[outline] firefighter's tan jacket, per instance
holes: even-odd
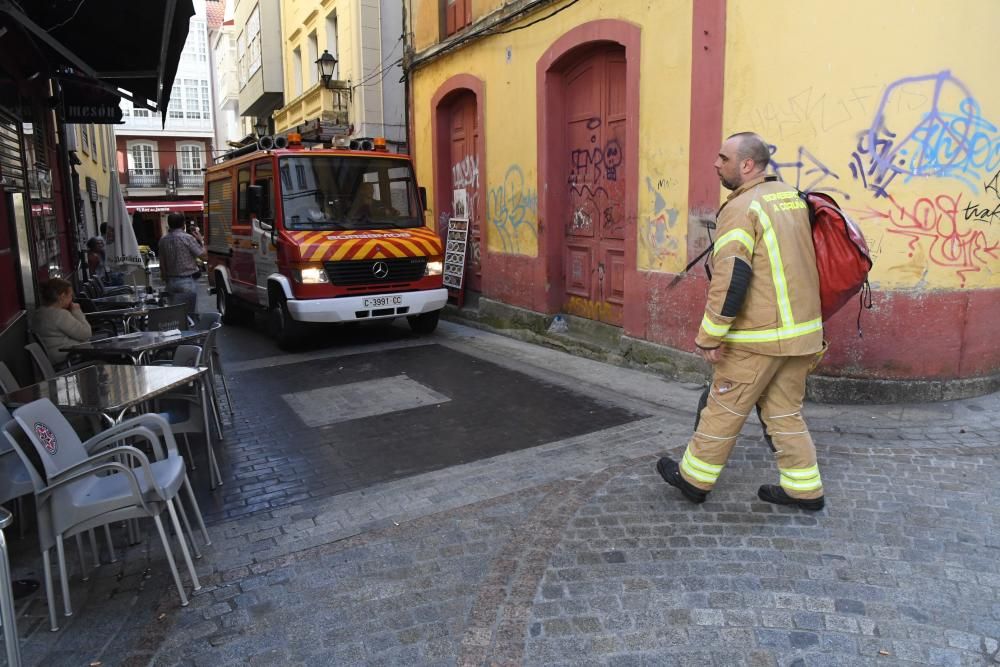
[[[709,261],[712,275],[704,316],[696,340],[698,347],[709,349],[722,345],[772,356],[795,356],[816,353],[822,349],[822,326],[819,281],[807,207],[795,190],[777,180],[762,176],[744,184],[730,195],[718,216],[714,250]],[[733,307],[745,285],[745,296],[735,313]]]

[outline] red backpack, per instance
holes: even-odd
[[[862,307],[871,308],[870,287],[868,283],[868,274],[873,264],[865,238],[858,227],[843,211],[832,197],[822,192],[799,192],[800,196],[806,201],[810,218],[820,284],[822,319],[826,321],[842,308],[852,297],[864,288],[861,297]],[[860,313],[859,309],[859,332],[860,336]]]

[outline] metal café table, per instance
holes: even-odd
[[[100,417],[110,426],[120,423],[129,410],[184,385],[198,383],[211,473],[214,477],[212,487],[222,483],[215,455],[209,421],[209,405],[204,381],[208,368],[164,366],[137,366],[99,363],[5,394],[2,400],[11,410],[41,398],[48,398],[61,412]]]
[[[133,294],[127,294],[123,295],[118,295],[93,298],[91,300],[94,304],[100,307],[106,307],[114,305],[124,308],[127,307],[133,307],[139,305],[139,297]]]
[[[203,344],[209,333],[207,330],[190,330],[168,335],[163,332],[133,332],[109,338],[89,341],[62,348],[63,351],[89,359],[116,359],[127,356],[136,366],[142,363],[150,352],[185,344]]]
[[[110,321],[113,323],[121,323],[123,329],[123,333],[129,333],[132,327],[132,322],[134,318],[146,316],[148,309],[137,306],[135,307],[108,309],[97,311],[84,314],[88,322],[92,323],[104,321]]]
[[[129,409],[186,384],[196,381],[208,371],[203,368],[164,366],[135,366],[97,363],[5,394],[2,400],[11,410],[41,398],[47,398],[65,413],[102,417],[110,426],[118,423]]]

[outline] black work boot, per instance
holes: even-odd
[[[686,481],[680,473],[678,463],[668,457],[661,457],[657,463],[656,468],[658,472],[665,482],[681,491],[684,496],[690,501],[697,504],[703,503],[707,499],[708,492],[698,488]]]
[[[766,484],[760,486],[758,490],[758,496],[762,501],[778,504],[792,506],[811,511],[818,511],[824,508],[825,501],[823,496],[813,499],[803,499],[791,497],[787,493],[781,486],[777,485]]]

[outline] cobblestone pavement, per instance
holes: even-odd
[[[757,484],[776,481],[776,470],[756,424],[749,424],[716,490],[702,506],[689,505],[652,470],[657,455],[681,452],[690,430],[699,389],[450,324],[443,324],[433,343],[582,394],[591,400],[649,416],[486,458],[323,496],[308,497],[211,523],[214,542],[198,565],[204,587],[182,610],[154,550],[134,546],[123,564],[103,566],[88,582],[73,582],[79,612],[58,635],[29,629],[25,647],[28,664],[241,665],[717,664],[724,665],[995,664],[1000,635],[1000,491],[997,481],[1000,395],[933,405],[881,406],[807,406],[806,415],[816,439],[828,502],[823,512],[809,514],[756,501]],[[230,373],[287,365],[292,359],[266,356],[230,364]],[[391,350],[427,342],[389,336],[377,344]],[[328,359],[353,352],[349,345],[305,354]],[[35,601],[30,613],[44,613],[44,604]]]

